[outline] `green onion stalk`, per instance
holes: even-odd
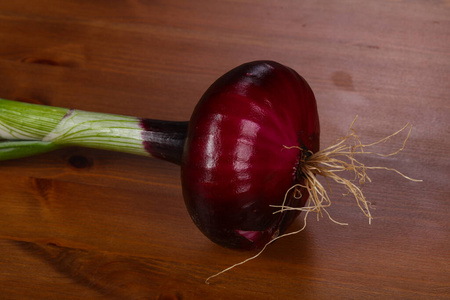
[[[10,100],[0,99],[0,160],[10,160],[45,153],[64,147],[77,146],[115,151],[139,155],[156,157],[180,164],[184,142],[186,137],[188,122],[180,122],[145,119],[136,117],[86,111],[19,102]]]

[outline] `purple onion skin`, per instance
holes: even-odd
[[[226,247],[250,250],[261,248],[275,237],[283,233],[298,215],[298,210],[272,214],[277,210],[270,205],[282,205],[287,190],[295,184],[303,181],[302,175],[298,172],[300,157],[303,151],[318,152],[320,129],[316,101],[313,93],[306,81],[293,70],[273,61],[256,61],[241,65],[222,76],[205,92],[196,107],[190,120],[181,162],[181,175],[184,199],[191,218],[201,231],[212,241]],[[292,207],[300,207],[304,205],[308,197],[307,191],[303,189],[301,198],[288,197],[286,204]],[[303,149],[287,149],[283,146],[297,146]]]

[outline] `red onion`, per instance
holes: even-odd
[[[302,183],[303,179],[299,167],[302,150],[288,150],[284,146],[299,146],[306,153],[319,151],[319,121],[315,97],[307,82],[292,69],[272,61],[257,61],[241,65],[222,76],[207,90],[196,107],[191,117],[181,165],[181,174],[185,203],[194,222],[203,233],[214,242],[227,247],[250,249],[260,248],[277,236],[283,233],[298,215],[298,211],[291,211],[275,214],[271,205],[282,205],[287,190],[295,184]],[[304,205],[309,193],[303,189],[301,198],[297,199],[291,194],[284,205],[291,207],[299,207]]]
[[[301,229],[284,235],[296,234],[305,228],[308,212],[326,213],[334,223],[343,224],[332,219],[326,209],[332,203],[325,189],[315,177],[319,174],[344,186],[355,198],[360,209],[371,221],[370,206],[361,189],[352,182],[357,180],[361,183],[370,180],[365,171],[371,169],[381,169],[395,171],[408,180],[417,181],[391,168],[366,166],[354,158],[354,154],[395,155],[403,149],[411,131],[412,125],[401,149],[389,154],[381,154],[363,150],[385,141],[406,129],[408,125],[388,137],[367,145],[362,144],[352,127],[350,133],[331,146],[319,151],[319,121],[315,97],[307,82],[292,69],[272,61],[256,61],[241,65],[222,76],[207,90],[198,103],[189,122],[176,122],[139,118],[28,104],[0,99],[0,160],[13,159],[47,152],[66,146],[80,146],[105,149],[155,157],[181,165],[181,177],[185,204],[194,223],[211,241],[226,247],[242,249],[262,249],[258,254],[211,276],[207,280],[258,256],[270,243],[281,237],[301,211],[305,211],[304,224]],[[354,172],[354,180],[345,179],[336,174],[344,170]]]
[[[81,146],[111,150],[155,157],[181,165],[182,190],[187,209],[196,226],[212,241],[226,247],[249,250],[261,249],[257,254],[210,277],[206,281],[256,257],[272,242],[284,236],[298,233],[305,228],[309,212],[326,213],[334,223],[343,224],[332,219],[326,209],[332,203],[326,191],[315,176],[319,174],[344,186],[354,197],[360,209],[371,221],[370,204],[365,198],[360,188],[353,183],[356,179],[360,184],[370,180],[365,171],[371,169],[381,169],[395,171],[408,180],[417,181],[394,169],[383,167],[368,167],[354,158],[355,154],[395,155],[403,149],[412,129],[412,125],[401,149],[389,154],[382,154],[364,150],[369,147],[382,143],[406,129],[408,125],[388,137],[367,145],[362,144],[352,127],[350,133],[331,146],[319,151],[319,121],[315,97],[307,82],[292,69],[272,61],[256,61],[241,65],[225,74],[212,84],[197,104],[189,122],[175,122],[131,117],[29,104],[0,99],[0,160],[14,159],[51,151],[66,146]],[[305,211],[303,228],[289,233],[284,233],[301,211]],[[350,181],[337,174],[343,171],[354,172],[354,179]]]

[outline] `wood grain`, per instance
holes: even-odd
[[[375,218],[371,226],[349,197],[342,197],[339,189],[332,184],[334,204],[330,211],[336,220],[348,222],[350,226],[338,226],[324,218],[317,222],[310,217],[306,231],[271,245],[260,257],[215,279],[208,286],[203,281],[209,276],[254,254],[224,249],[211,243],[195,227],[186,212],[182,198],[178,167],[161,161],[96,150],[73,148],[21,160],[0,163],[0,291],[4,299],[368,299],[450,299],[449,149],[450,81],[450,1],[260,1],[252,0],[220,1],[124,1],[32,1],[18,0],[0,2],[0,97],[89,110],[162,119],[187,120],[198,99],[210,84],[224,72],[244,62],[259,59],[272,59],[291,66],[307,79],[316,94],[322,126],[322,145],[327,145],[346,133],[355,115],[359,116],[356,128],[364,141],[371,142],[388,135],[410,122],[415,126],[405,150],[399,156],[367,158],[366,163],[395,168],[424,182],[408,182],[394,173],[375,171],[369,174],[374,181],[363,188],[372,205]],[[387,152],[402,145],[399,137],[377,148]],[[300,219],[292,229],[303,226]]]

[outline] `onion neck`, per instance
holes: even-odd
[[[141,134],[144,148],[151,156],[158,158],[180,165],[183,153],[185,141],[187,136],[188,122],[182,122],[166,121],[150,119],[140,119],[139,125],[144,129]]]

